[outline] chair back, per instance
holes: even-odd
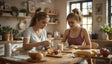
[[[92,49],[97,49],[99,46],[99,44],[95,42],[91,42],[92,44]]]

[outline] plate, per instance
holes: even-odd
[[[48,60],[46,59],[45,58],[41,60],[33,59],[30,58],[26,60],[29,62],[35,63],[40,62],[46,62]]]
[[[63,57],[62,54],[55,55],[49,54],[45,55],[49,57],[61,58]]]

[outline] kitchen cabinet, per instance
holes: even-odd
[[[4,44],[1,44],[0,47],[0,56],[3,55],[4,55]]]

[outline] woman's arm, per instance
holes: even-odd
[[[82,48],[87,49],[91,49],[91,43],[89,35],[86,29],[83,28],[82,31],[83,38],[85,41],[86,45],[79,46],[79,48],[81,48],[84,49]]]
[[[44,41],[35,43],[29,43],[29,39],[28,38],[24,38],[23,43],[24,50],[29,50],[33,48],[33,47],[37,47],[41,45],[45,47],[49,47],[47,46],[51,45],[50,41],[46,41],[48,40]]]
[[[69,29],[67,29],[64,34],[63,37],[62,41],[60,42],[66,42],[69,31]]]
[[[41,42],[37,43],[29,43],[30,40],[28,38],[24,38],[23,43],[24,50],[29,50],[33,48],[33,47],[37,47],[41,45]]]

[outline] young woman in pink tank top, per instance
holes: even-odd
[[[70,29],[65,30],[65,32],[63,36],[62,42],[66,42],[67,39],[68,41],[69,47],[72,47],[82,49],[90,49],[91,48],[91,44],[90,39],[88,33],[84,27],[83,29],[80,25],[81,21],[82,23],[82,18],[80,13],[78,9],[74,8],[76,9],[71,10],[74,12],[72,13],[70,13],[67,17],[67,21],[70,27]],[[85,62],[84,64],[86,64]]]

